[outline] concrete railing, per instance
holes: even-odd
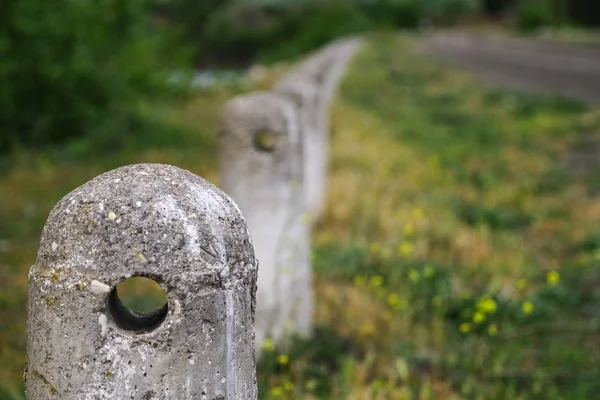
[[[259,264],[257,300],[256,335],[257,355],[263,341],[268,337],[280,345],[291,334],[307,336],[311,333],[312,309],[312,271],[310,259],[310,226],[321,216],[324,207],[329,137],[329,107],[346,66],[361,44],[360,38],[347,38],[334,42],[310,55],[277,83],[270,92],[255,92],[230,99],[223,107],[220,118],[221,129],[219,146],[221,181],[221,188],[229,194],[240,207],[246,218],[254,243]]]
[[[311,55],[269,92],[254,92],[228,100],[221,113],[220,158],[223,191],[198,176],[176,167],[162,164],[129,165],[104,173],[66,195],[51,212],[44,227],[36,261],[29,274],[28,329],[28,359],[26,369],[26,398],[30,400],[167,399],[248,400],[257,399],[255,352],[267,336],[281,343],[290,334],[311,334],[312,304],[310,249],[310,224],[320,216],[324,197],[328,135],[328,107],[348,60],[361,43],[355,38],[337,41]],[[162,289],[167,301],[152,312],[144,313],[128,308],[116,288],[131,277],[145,277]]]

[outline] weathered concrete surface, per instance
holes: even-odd
[[[328,135],[323,131],[323,127],[326,123],[324,119],[327,114],[322,112],[320,100],[321,95],[319,82],[309,76],[298,73],[291,73],[275,85],[273,91],[289,97],[296,105],[298,112],[298,122],[301,139],[303,143],[303,152],[304,156],[303,167],[304,188],[308,217],[311,224],[322,212],[325,200],[326,188]]]
[[[221,127],[219,149],[219,157],[221,176],[221,186],[239,205],[246,218],[255,246],[256,256],[260,264],[258,279],[256,323],[256,348],[258,353],[264,338],[271,337],[280,345],[290,332],[306,336],[311,333],[312,310],[312,277],[309,253],[310,249],[308,225],[303,217],[306,211],[305,199],[303,189],[303,153],[300,132],[299,113],[294,104],[287,96],[268,92],[256,92],[229,100],[222,109],[220,120]],[[260,148],[255,141],[258,134],[270,136],[271,147],[266,149]]]
[[[577,45],[540,43],[531,40],[513,39],[502,37],[479,37],[465,33],[446,33],[432,35],[422,41],[419,50],[425,54],[435,57],[471,71],[492,83],[528,91],[569,96],[600,105],[600,48]]]
[[[66,195],[51,212],[43,231],[37,259],[29,274],[28,356],[26,394],[29,400],[59,399],[88,400],[105,399],[237,399],[257,399],[254,353],[254,319],[257,265],[245,220],[236,204],[219,189],[192,173],[172,166],[157,164],[141,164],[122,167],[99,176]],[[114,307],[108,305],[107,298],[118,283],[133,275],[147,276],[158,282],[168,295],[168,309],[161,325],[149,332],[134,332],[117,326]]]
[[[291,96],[299,107],[301,118],[301,133],[303,138],[305,155],[304,165],[308,215],[310,224],[314,223],[322,214],[324,210],[327,185],[326,181],[330,123],[330,109],[332,101],[349,62],[362,45],[362,39],[358,37],[349,37],[336,40],[311,54],[292,71],[275,85],[274,91],[280,93]]]

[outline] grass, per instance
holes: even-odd
[[[488,89],[466,74],[443,67],[412,54],[412,40],[382,35],[373,36],[351,67],[332,111],[332,141],[326,214],[313,233],[316,304],[314,338],[295,341],[285,352],[266,341],[259,369],[260,396],[264,399],[589,399],[599,390],[600,300],[594,290],[600,280],[600,231],[597,227],[600,207],[589,194],[596,181],[587,175],[573,177],[563,168],[562,160],[572,146],[600,132],[600,112],[573,101]],[[42,154],[30,157],[0,177],[0,215],[1,224],[0,281],[0,399],[19,398],[24,357],[27,272],[34,259],[41,229],[50,209],[60,197],[101,172],[124,164],[149,161],[176,164],[218,184],[215,156],[216,113],[221,103],[235,92],[225,89],[204,93],[171,117],[195,128],[176,146],[157,139],[155,146],[119,149],[107,156],[77,161]]]
[[[466,74],[442,67],[410,53],[411,41],[377,37],[353,63],[335,107],[327,211],[313,237],[317,300],[316,323],[337,333],[330,346],[323,346],[325,334],[303,343],[305,353],[293,348],[288,354],[266,346],[271,355],[259,368],[265,398],[431,399],[591,399],[597,390],[599,325],[598,300],[593,288],[598,278],[598,204],[588,193],[594,180],[574,177],[562,168],[562,160],[572,146],[599,133],[600,113],[578,102],[488,89]],[[336,352],[336,364],[325,364],[326,350],[342,339],[351,345]],[[278,367],[272,363],[283,355]]]

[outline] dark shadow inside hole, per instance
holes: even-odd
[[[255,148],[260,151],[267,152],[274,152],[276,147],[275,135],[271,132],[264,130],[265,131],[260,131],[254,134],[253,143]]]
[[[110,315],[117,326],[122,329],[137,332],[148,332],[153,330],[160,326],[166,317],[168,311],[168,307],[166,295],[158,283],[151,279],[142,277],[133,277],[125,280],[118,284],[111,292],[108,299],[108,310]]]

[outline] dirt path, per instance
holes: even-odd
[[[478,74],[491,83],[503,85],[518,89],[553,94],[560,94],[581,99],[590,103],[600,104],[600,48],[588,47],[581,45],[551,44],[520,39],[511,39],[502,37],[479,37],[462,33],[434,34],[421,42],[420,52],[464,68]]]

